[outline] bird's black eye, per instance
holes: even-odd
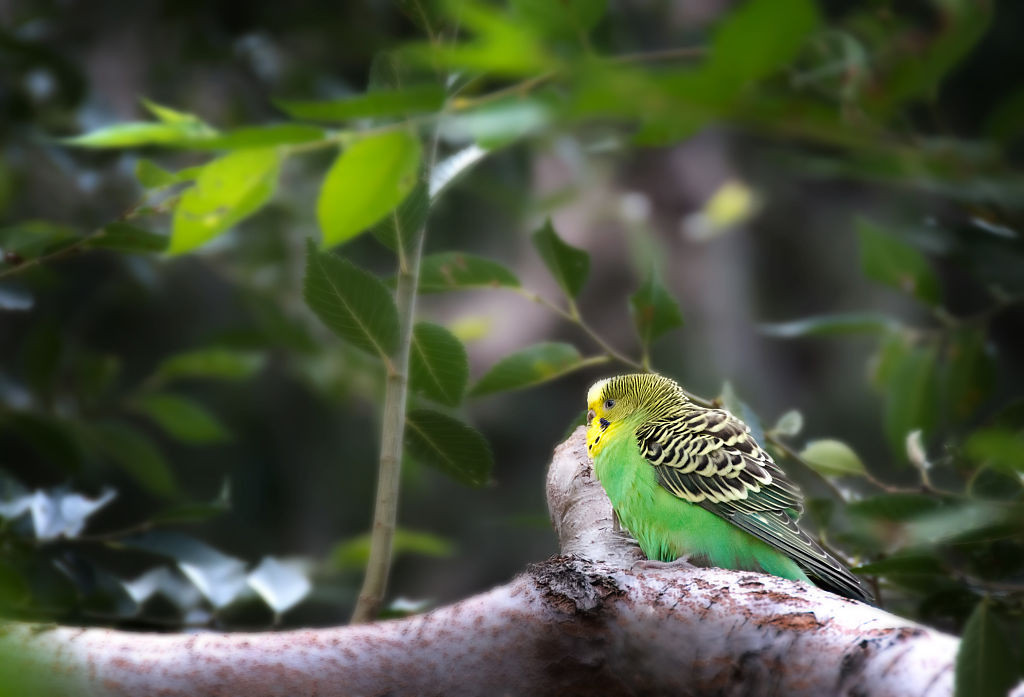
[[[607,409],[610,409],[614,407],[615,403],[615,401],[611,399],[607,399],[603,406]]]

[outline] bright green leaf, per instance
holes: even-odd
[[[825,476],[861,476],[866,474],[865,466],[855,452],[847,445],[840,441],[832,439],[821,439],[808,442],[799,456],[819,473]]]
[[[412,134],[403,130],[386,132],[364,138],[347,147],[336,160],[325,177],[317,205],[317,214],[323,236],[323,247],[331,247],[351,239],[378,222],[401,203],[416,184],[421,154],[420,141]]]
[[[140,158],[136,163],[135,175],[141,185],[147,189],[160,188],[175,184],[177,180],[174,173],[165,170],[150,160]]]
[[[533,233],[532,238],[533,243],[540,255],[562,289],[571,298],[577,298],[587,278],[589,271],[590,259],[587,252],[567,244],[561,240],[554,229],[549,218],[543,226]]]
[[[281,160],[279,152],[274,148],[242,150],[228,154],[205,165],[196,180],[195,186],[185,191],[176,209],[173,221],[169,254],[178,254],[189,251],[212,239],[258,210],[270,199],[276,188]]]
[[[549,342],[537,344],[509,355],[498,361],[473,387],[470,394],[474,396],[479,396],[501,391],[515,390],[533,386],[554,379],[586,365],[577,349],[568,343]]]
[[[183,442],[198,444],[227,440],[229,434],[219,420],[202,405],[190,399],[178,395],[166,393],[150,393],[139,397],[136,401],[137,408],[156,422],[170,435]]]
[[[765,335],[777,338],[790,338],[825,335],[840,335],[864,333],[878,333],[897,327],[897,322],[886,314],[872,312],[854,312],[837,314],[814,316],[792,321],[759,325],[760,332]]]
[[[106,249],[126,253],[151,253],[162,252],[167,248],[169,240],[167,236],[150,232],[126,223],[117,222],[107,225],[95,236],[86,243],[86,247],[96,249]]]
[[[304,144],[327,140],[331,135],[322,128],[310,125],[285,123],[240,128],[220,133],[192,146],[207,150],[239,150],[255,148],[269,148],[277,146]]]
[[[861,219],[857,226],[860,240],[861,254],[861,264],[864,274],[871,279],[904,291],[931,305],[937,305],[940,301],[940,288],[936,274],[926,258],[917,250],[905,242],[884,232],[874,224]]]
[[[402,89],[380,90],[340,99],[320,101],[302,101],[278,100],[274,103],[293,118],[320,121],[342,121],[359,118],[393,116],[404,116],[409,114],[435,111],[441,108],[445,99],[445,92],[440,86],[430,85],[417,85]]]
[[[73,137],[62,139],[65,144],[79,147],[96,148],[119,148],[152,145],[159,146],[192,147],[217,135],[216,131],[201,123],[125,122]]]
[[[437,558],[451,557],[455,552],[455,546],[450,540],[431,533],[398,528],[394,532],[392,552],[393,558],[412,554]],[[344,541],[334,546],[329,555],[333,567],[343,570],[359,570],[364,569],[369,558],[370,546],[370,535],[367,533]]]
[[[991,602],[988,598],[982,598],[967,621],[956,658],[955,697],[1003,697],[1008,694],[1018,677],[1021,668],[1016,664],[1009,642],[992,611]]]
[[[428,293],[458,290],[507,287],[519,287],[519,280],[512,272],[499,263],[488,259],[460,252],[441,252],[422,257],[419,279],[419,293]]]
[[[87,432],[92,444],[151,493],[166,497],[173,495],[176,489],[173,473],[163,455],[151,441],[134,428],[121,422],[108,421],[91,425]]]
[[[397,309],[390,292],[382,282],[370,273],[359,268],[347,260],[327,252],[318,252],[310,241],[304,285],[304,297],[308,305],[326,326],[342,338],[356,346],[384,358],[390,357],[397,348],[399,339],[399,322]]]
[[[167,358],[158,366],[154,376],[158,381],[167,381],[182,378],[198,378],[240,380],[248,378],[261,369],[266,359],[262,354],[218,348],[209,348],[178,354]]]
[[[468,358],[464,346],[452,333],[442,326],[425,322],[419,322],[414,326],[410,356],[410,384],[411,388],[442,404],[454,407],[462,401],[468,378]]]
[[[187,112],[183,112],[170,108],[147,99],[143,98],[141,101],[144,107],[161,122],[169,124],[198,124],[202,121],[195,115]]]
[[[437,469],[459,481],[470,486],[482,486],[489,480],[493,457],[488,442],[479,432],[462,422],[448,415],[424,409],[417,409],[407,415],[405,443],[409,453],[414,459]]]
[[[652,269],[640,287],[630,298],[630,308],[637,334],[642,344],[646,348],[655,340],[667,332],[683,326],[684,321],[678,305]]]

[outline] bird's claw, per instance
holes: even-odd
[[[636,561],[631,568],[632,571],[642,571],[646,570],[651,571],[680,570],[697,568],[690,560],[689,556],[682,556],[670,562],[646,559]]]

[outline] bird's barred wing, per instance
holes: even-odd
[[[770,511],[788,509],[802,510],[802,498],[797,488],[751,436],[748,427],[725,410],[699,409],[665,420],[651,422],[640,427],[637,435],[642,454],[657,469],[661,485],[680,498],[696,504],[721,504],[737,511],[749,512]]]
[[[751,436],[748,427],[725,410],[697,409],[669,419],[651,422],[638,429],[637,435],[642,454],[655,468],[662,486],[679,498],[700,506],[727,520],[786,554],[825,585],[846,596],[873,602],[871,594],[860,581],[797,526],[794,518],[802,509],[802,497],[798,489]]]

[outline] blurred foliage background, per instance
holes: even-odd
[[[808,494],[807,524],[877,583],[886,608],[993,646],[960,676],[1004,687],[1018,670],[1024,619],[1024,256],[1021,158],[1024,129],[1024,5],[1009,0],[658,2],[361,2],[341,3],[5,2],[0,7],[0,585],[8,616],[148,628],[189,625],[234,628],[335,624],[348,617],[366,561],[379,443],[382,364],[303,301],[310,238],[390,284],[395,272],[394,231],[376,221],[404,198],[398,217],[425,213],[426,193],[374,168],[390,156],[395,172],[437,158],[433,184],[446,184],[430,206],[417,317],[448,328],[422,339],[444,356],[468,354],[468,383],[459,357],[436,389],[414,382],[414,409],[426,405],[483,433],[494,462],[476,440],[448,470],[413,445],[405,458],[389,613],[409,612],[477,593],[557,551],[542,495],[548,457],[582,410],[586,388],[594,379],[647,364],[740,414],[767,442]],[[419,134],[424,145],[379,146],[341,184],[334,158],[381,134]],[[205,183],[200,165],[228,159]],[[191,228],[178,208],[199,210]]]

